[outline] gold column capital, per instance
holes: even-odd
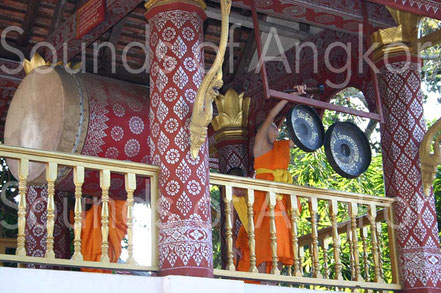
[[[377,45],[373,55],[375,60],[382,58],[385,54],[392,55],[398,55],[407,52],[413,54],[417,54],[415,48],[410,44],[417,39],[418,31],[418,25],[421,18],[420,16],[387,7],[387,8],[394,19],[398,26],[379,30],[372,34],[372,42]]]
[[[198,6],[202,9],[205,10],[206,8],[206,3],[202,0],[149,0],[144,5],[147,11],[151,10],[152,8],[157,7],[163,5],[174,3],[185,3]]]
[[[214,99],[218,110],[218,115],[210,122],[217,133],[215,137],[218,142],[226,139],[236,139],[247,140],[247,131],[250,101],[250,97],[244,97],[244,93],[238,94],[234,89],[230,88],[225,95],[220,95]]]

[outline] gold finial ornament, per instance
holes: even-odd
[[[23,62],[24,69],[26,74],[27,75],[36,68],[43,66],[50,66],[53,64],[50,62],[45,61],[43,57],[37,53],[35,53],[30,60],[25,59]],[[54,65],[57,66],[67,67],[77,71],[80,67],[81,69],[81,63],[78,63],[71,67],[71,62],[70,62],[65,65],[62,61],[59,61]]]
[[[199,6],[201,9],[205,10],[206,8],[206,3],[202,0],[148,0],[144,5],[145,9],[148,11],[155,7],[167,4],[176,3],[185,3]]]
[[[421,164],[421,168],[424,194],[428,197],[430,194],[430,189],[435,179],[438,166],[441,164],[441,134],[439,134],[441,130],[441,118],[436,123],[431,126],[426,133],[420,145],[419,150]],[[432,151],[432,146],[433,148],[433,154]]]
[[[30,60],[25,59],[23,63],[24,68],[26,75],[28,74],[34,69],[41,66],[49,66],[50,64],[50,63],[45,61],[43,57],[37,53],[35,53]]]
[[[215,102],[218,110],[219,115],[215,117],[211,122],[215,131],[218,131],[225,128],[230,127],[245,128],[247,127],[249,110],[250,101],[250,97],[244,97],[244,93],[238,94],[234,89],[230,88],[225,95],[220,95],[215,98]]]
[[[197,93],[193,109],[190,126],[190,147],[193,158],[196,158],[202,145],[205,141],[207,136],[207,128],[212,119],[213,110],[212,105],[213,100],[219,95],[219,89],[223,86],[222,73],[222,65],[226,49],[228,39],[229,23],[229,16],[231,9],[232,0],[221,0],[221,12],[222,16],[221,35],[219,47],[214,63],[207,74],[204,78],[200,87]]]

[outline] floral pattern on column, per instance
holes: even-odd
[[[219,169],[221,173],[226,173],[232,168],[238,167],[242,169],[246,175],[249,167],[248,152],[248,140],[242,144],[231,144],[225,145],[219,149]]]
[[[396,198],[395,215],[397,228],[397,243],[399,250],[399,260],[403,285],[406,292],[431,292],[435,288],[441,289],[441,254],[433,193],[427,198],[423,193],[418,149],[426,130],[426,126],[423,117],[423,110],[420,73],[421,69],[418,63],[408,63],[408,69],[405,62],[396,62],[389,65],[392,70],[388,70],[385,65],[381,68],[380,89],[385,121],[381,130],[381,137],[383,156],[384,179],[387,196]],[[395,73],[398,69],[402,73]]]
[[[150,117],[151,137],[149,141],[151,151],[152,163],[161,167],[159,184],[160,194],[158,206],[160,218],[159,229],[159,251],[160,271],[162,275],[174,274],[211,277],[213,273],[209,180],[208,145],[204,143],[197,158],[193,159],[190,153],[190,141],[189,126],[193,104],[204,74],[203,51],[202,47],[203,37],[202,26],[205,16],[201,8],[195,5],[177,2],[154,7],[145,15],[149,22],[150,40],[150,84],[151,88]]]

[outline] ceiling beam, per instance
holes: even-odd
[[[311,36],[311,34],[289,27],[274,23],[271,23],[260,20],[259,22],[260,30],[263,32],[270,33],[271,28],[275,28],[280,36],[282,36],[294,39],[302,40],[306,39]],[[254,29],[253,20],[249,17],[232,12],[230,16],[230,24],[239,24],[243,27]],[[212,7],[207,7],[206,12],[207,17],[218,20],[221,20],[220,10]]]
[[[53,18],[51,22],[49,30],[48,35],[52,34],[57,27],[59,27],[62,22],[67,0],[58,0],[56,5]]]
[[[18,37],[17,42],[16,41],[17,46],[26,47],[29,41],[31,34],[32,25],[33,25],[37,16],[40,5],[41,0],[31,0],[28,4],[25,16],[22,25],[21,29],[22,28],[24,32]]]
[[[425,47],[424,48],[426,49],[433,46],[437,45],[441,43],[441,29],[439,29],[420,38],[412,42],[412,47],[415,47],[413,48],[418,49],[418,45],[419,43],[421,47],[426,43],[431,43],[431,46]]]
[[[93,42],[110,29],[140,4],[144,2],[143,0],[134,0],[130,1],[118,0],[112,1],[114,2],[107,1],[105,20],[85,35],[80,39],[76,39],[76,33],[75,26],[77,14],[76,12],[67,20],[57,28],[55,30],[51,35],[49,35],[46,41],[53,45],[57,54],[58,60],[61,60],[64,54],[63,51],[63,44],[66,44],[67,52],[67,56],[64,57],[69,61],[75,56],[79,54],[82,50]],[[53,56],[52,50],[47,50],[45,57],[46,60],[51,60]]]
[[[102,61],[105,75],[108,76],[112,73],[112,62],[114,59],[116,64],[116,56],[112,56],[112,52],[110,48],[106,47],[105,47],[103,56],[102,57]],[[116,52],[117,45],[119,41],[122,31],[124,27],[125,19],[127,18],[123,18],[120,22],[113,27],[109,38],[108,42],[112,44]]]
[[[256,51],[256,46],[257,46],[255,38],[254,30],[250,30],[249,37],[245,47],[242,52],[241,56],[236,65],[235,72],[233,76],[234,78],[230,80],[232,81],[236,79],[242,77],[240,76],[248,72],[249,66],[254,55]]]

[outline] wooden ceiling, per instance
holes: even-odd
[[[9,32],[6,37],[7,44],[20,50],[27,59],[33,47],[38,43],[46,40],[59,26],[63,25],[86,0],[0,0],[0,34],[7,28],[12,26],[21,27],[25,33]],[[143,0],[139,5],[125,16],[122,20],[108,30],[95,41],[96,45],[106,41],[112,43],[116,49],[116,72],[111,71],[111,55],[109,49],[103,49],[99,51],[98,60],[98,74],[140,84],[148,84],[149,80],[147,73],[131,74],[124,69],[121,57],[125,46],[132,42],[146,43],[146,32],[148,24],[144,17],[145,10]],[[224,78],[226,84],[244,72],[252,58],[256,48],[250,15],[250,11],[244,8],[232,7],[232,20],[242,22],[242,28],[234,30],[233,41],[237,44],[232,51],[234,63],[232,69],[229,61],[224,63],[224,68],[225,73]],[[204,24],[204,40],[218,45],[220,36],[220,24],[219,3],[208,1],[207,18]],[[127,52],[127,64],[133,68],[140,68],[145,64],[146,54],[141,48],[134,47]],[[288,27],[284,27],[278,28],[282,35],[303,39],[309,36],[309,26],[305,25],[302,31]],[[93,45],[89,45],[86,50],[86,68],[88,72],[92,72],[93,66]],[[214,61],[216,53],[213,48],[205,47],[205,65],[208,69]],[[2,43],[0,47],[0,58],[12,60],[19,60],[18,55],[6,50]],[[81,53],[72,59],[73,63],[81,61]],[[228,49],[224,60],[228,60],[230,53]],[[260,15],[263,21],[266,16]],[[266,31],[264,25],[261,31]]]

